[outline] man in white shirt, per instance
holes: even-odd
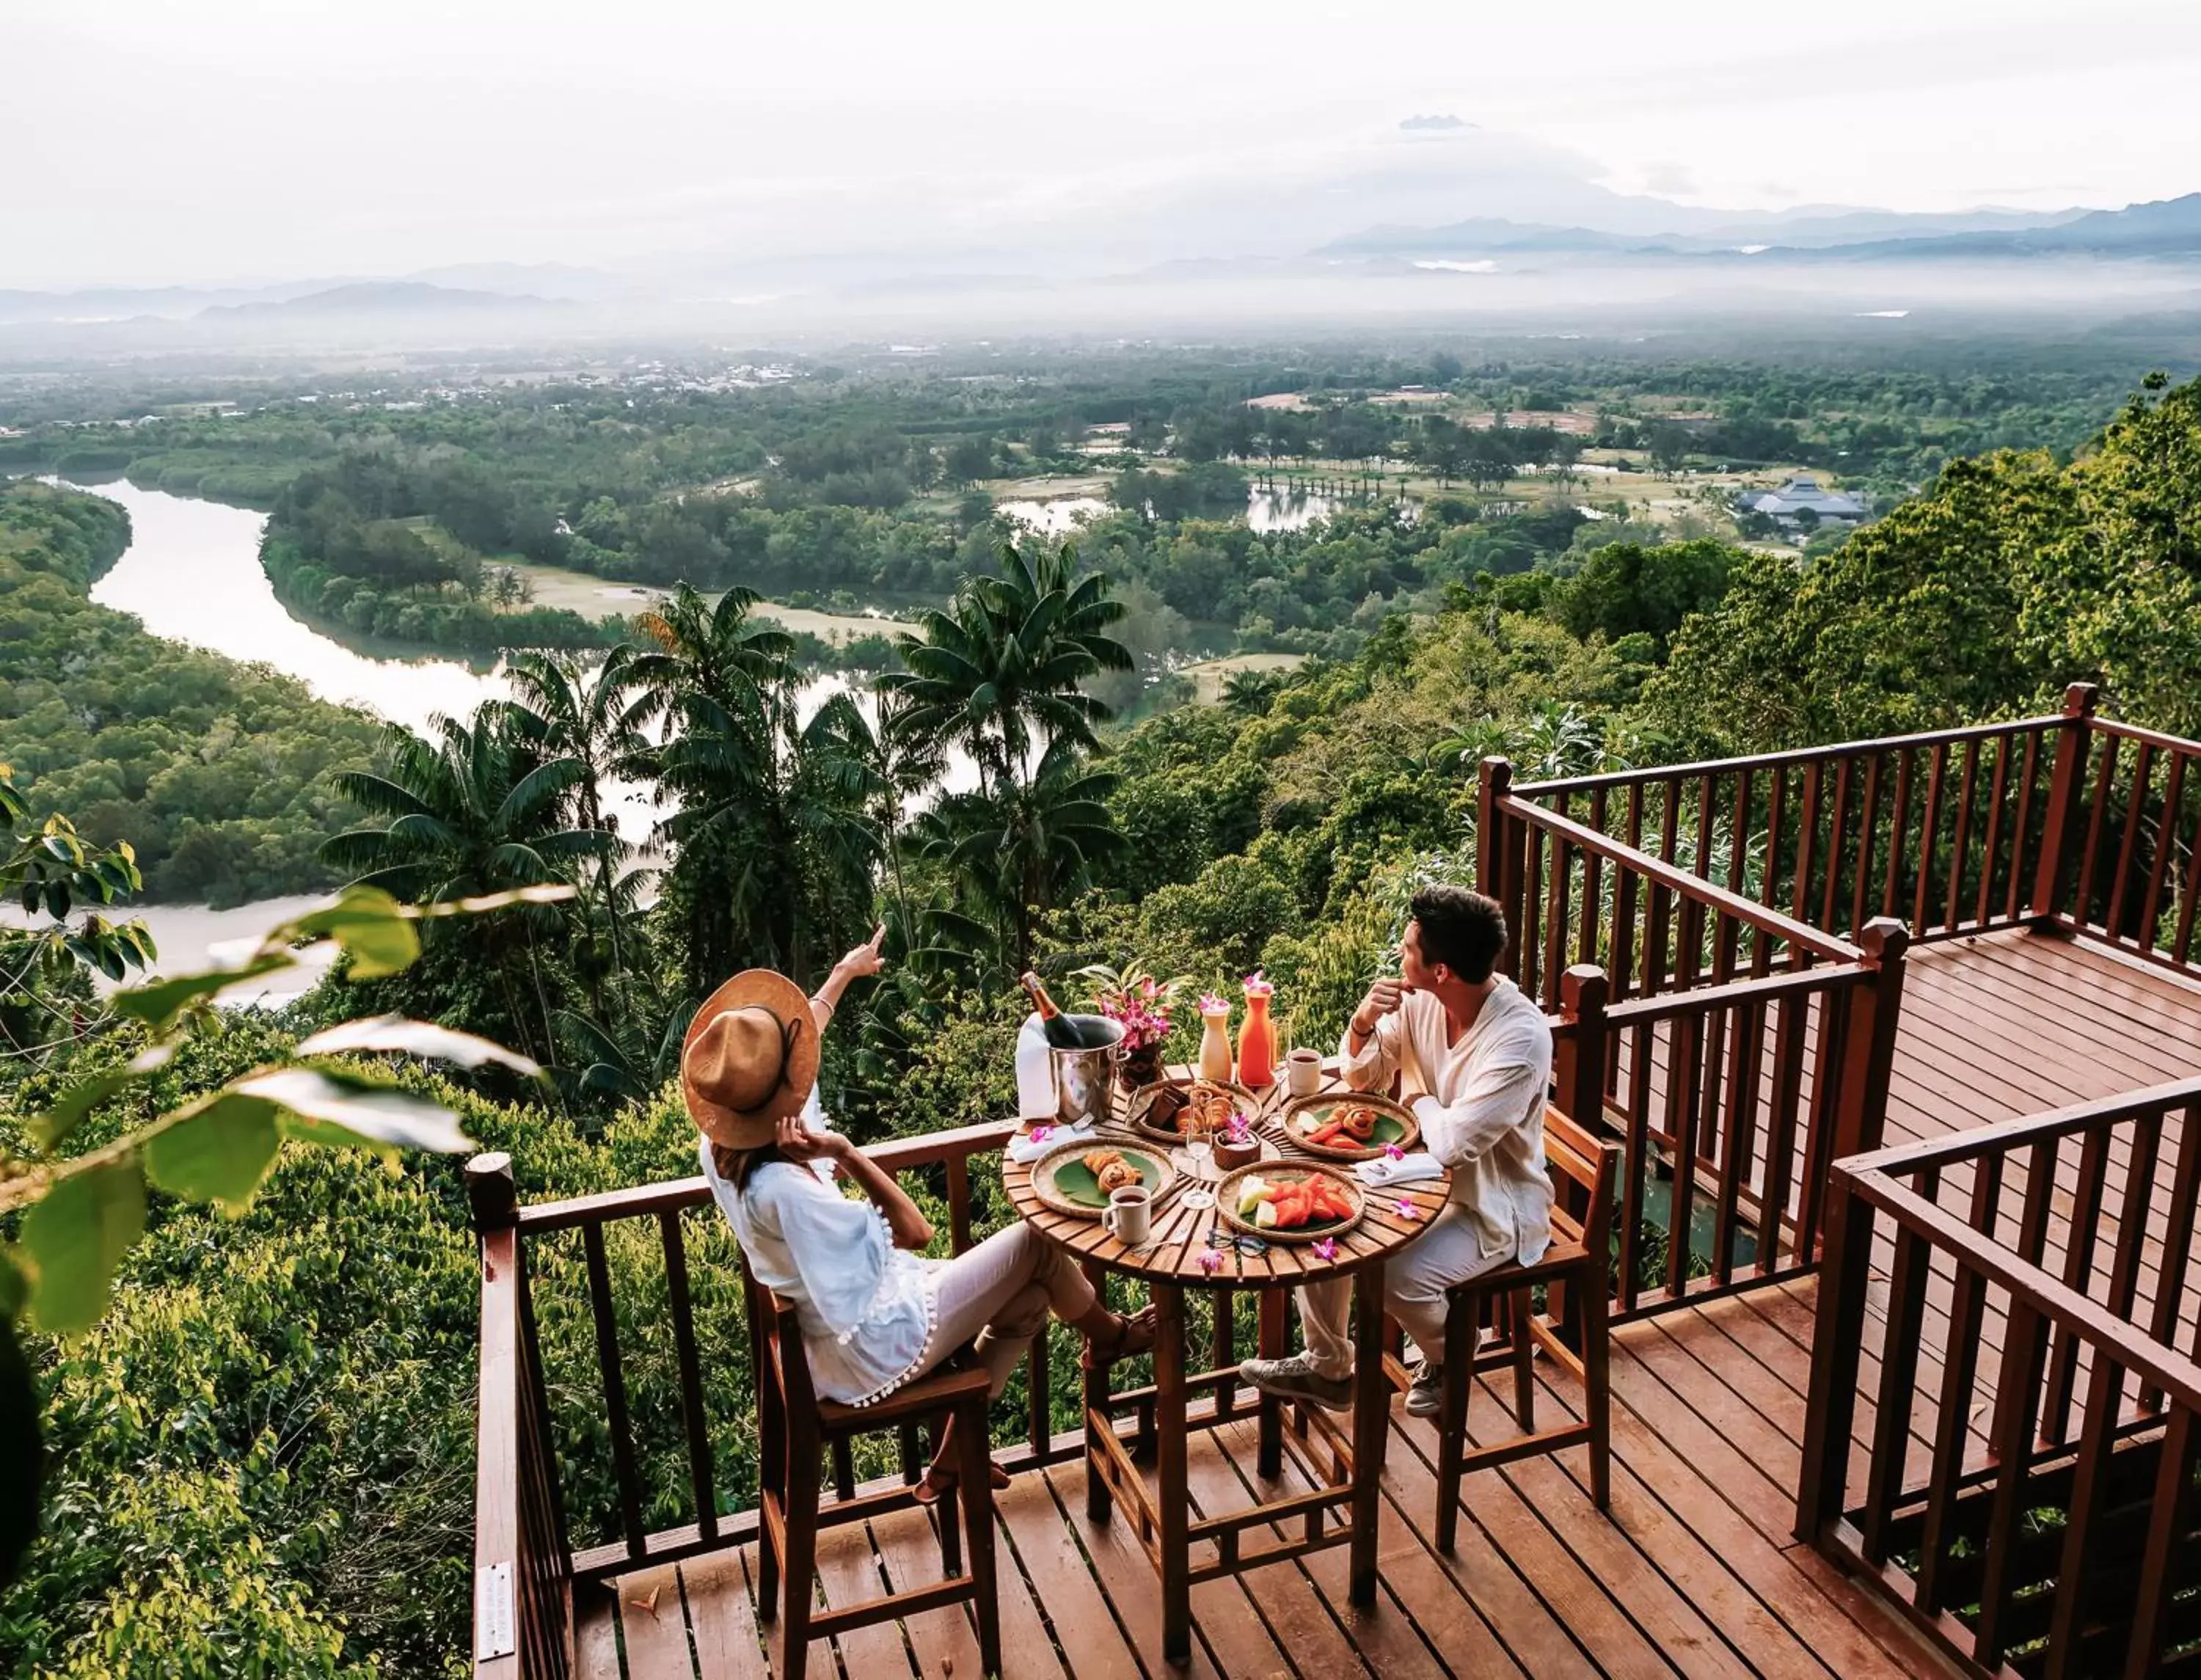
[[[1453,1173],[1449,1201],[1428,1230],[1384,1267],[1384,1303],[1423,1355],[1406,1400],[1409,1412],[1429,1416],[1440,1409],[1448,1289],[1504,1263],[1537,1261],[1549,1244],[1552,1193],[1545,1164],[1543,1120],[1553,1055],[1550,1027],[1541,1010],[1494,967],[1508,939],[1503,913],[1494,900],[1463,888],[1442,884],[1417,893],[1401,947],[1401,978],[1376,980],[1356,1009],[1341,1045],[1343,1074],[1355,1090],[1382,1090],[1403,1074],[1404,1096],[1419,1122],[1423,1146]],[[1298,1295],[1306,1351],[1286,1359],[1244,1361],[1241,1375],[1261,1391],[1342,1409],[1351,1401],[1353,1361],[1347,1278],[1302,1286]]]

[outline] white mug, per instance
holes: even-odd
[[[1102,1215],[1103,1228],[1130,1248],[1143,1247],[1151,1237],[1151,1196],[1147,1188],[1142,1184],[1121,1186],[1111,1193],[1110,1204]]]
[[[1300,1097],[1314,1095],[1320,1088],[1322,1081],[1321,1055],[1318,1050],[1302,1048],[1292,1050],[1287,1059],[1288,1090],[1293,1096]]]

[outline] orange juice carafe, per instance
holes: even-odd
[[[1251,1090],[1263,1090],[1273,1083],[1276,1056],[1275,1034],[1270,1013],[1273,986],[1257,972],[1245,982],[1247,1013],[1240,1031],[1237,1054],[1238,1083]]]

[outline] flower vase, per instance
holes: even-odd
[[[1259,988],[1249,983],[1247,988],[1247,1014],[1240,1030],[1237,1049],[1238,1082],[1249,1090],[1259,1091],[1273,1084],[1276,1056],[1275,1036],[1270,1013],[1271,992],[1264,982]]]
[[[1201,1010],[1203,1033],[1196,1067],[1200,1078],[1218,1084],[1230,1082],[1232,1072],[1232,1051],[1228,1032],[1229,1010],[1225,1008],[1216,1010]]]
[[[1127,1099],[1138,1090],[1158,1082],[1162,1075],[1163,1043],[1157,1042],[1136,1047],[1120,1046],[1114,1054],[1118,1084]]]

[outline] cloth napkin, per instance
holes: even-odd
[[[1415,1152],[1395,1160],[1382,1157],[1356,1162],[1353,1170],[1362,1181],[1371,1187],[1380,1188],[1440,1179],[1443,1175],[1443,1168],[1429,1154]]]
[[[1057,1125],[1046,1128],[1048,1135],[1042,1140],[1030,1131],[1019,1134],[1006,1147],[1008,1156],[1018,1164],[1027,1164],[1054,1149],[1067,1143],[1089,1141],[1094,1137],[1094,1129],[1089,1125],[1070,1127]]]
[[[1026,1121],[1044,1121],[1053,1119],[1058,1112],[1059,1098],[1051,1054],[1036,1012],[1029,1014],[1019,1031],[1015,1054],[1015,1068],[1018,1096],[1018,1118]]]

